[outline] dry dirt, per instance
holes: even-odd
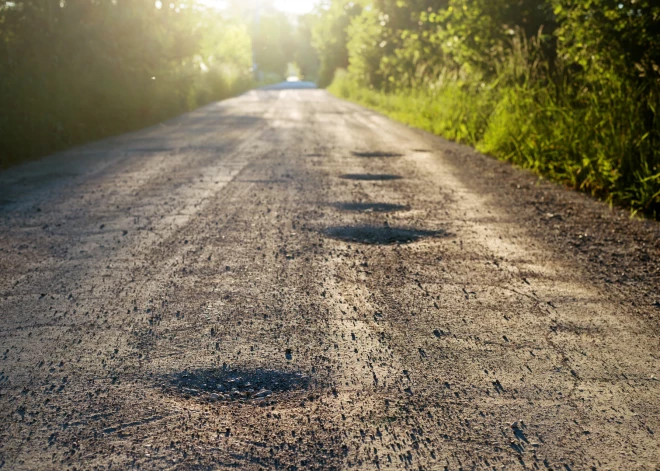
[[[442,139],[406,127],[319,90],[261,90],[209,106],[152,128],[84,146],[0,173],[0,468],[7,469],[476,469],[658,469],[660,426],[660,223],[630,219],[629,214]]]

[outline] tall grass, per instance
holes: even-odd
[[[561,70],[555,72],[553,79],[544,64],[530,59],[527,43],[520,41],[508,55],[499,61],[499,69],[494,78],[484,82],[481,76],[439,72],[435,80],[415,89],[384,92],[361,86],[347,73],[339,71],[329,89],[332,93],[375,109],[397,120],[459,142],[474,146],[481,151],[531,170],[547,178],[631,209],[633,213],[642,213],[652,217],[660,217],[660,123],[656,120],[651,124],[652,132],[644,118],[660,105],[657,98],[613,74],[602,76],[596,81],[585,78],[571,83],[561,79]]]

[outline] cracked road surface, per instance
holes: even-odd
[[[659,324],[660,312],[660,224],[644,221],[461,146],[399,124],[319,90],[256,90],[148,129],[80,147],[0,173],[0,467],[7,469],[554,469],[656,469],[660,460]]]

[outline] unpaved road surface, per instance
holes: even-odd
[[[660,462],[660,268],[660,224],[630,219],[627,214],[460,146],[406,127],[319,90],[261,90],[212,105],[150,129],[70,150],[2,173],[0,216],[0,466],[4,469],[555,469],[657,469]]]

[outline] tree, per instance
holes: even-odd
[[[347,68],[349,64],[347,45],[347,28],[351,23],[352,19],[358,15],[363,8],[360,4],[345,0],[330,0],[321,4],[317,11],[319,18],[313,30],[313,44],[318,52],[320,61],[319,80],[319,86],[325,87],[331,83],[335,72],[339,68]]]

